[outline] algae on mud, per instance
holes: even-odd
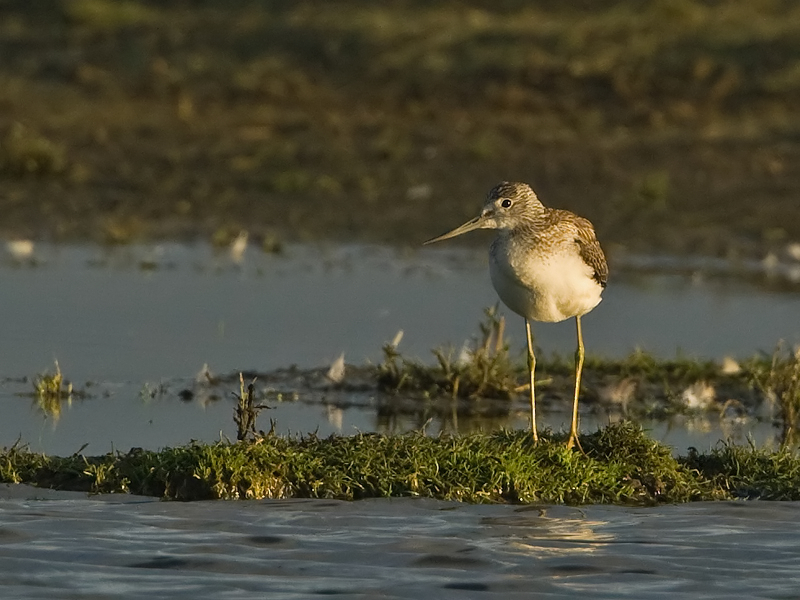
[[[434,438],[417,433],[398,436],[369,435],[291,438],[267,434],[253,442],[195,444],[153,452],[139,449],[97,457],[47,457],[15,446],[0,453],[0,481],[93,493],[131,493],[180,500],[268,498],[330,498],[350,500],[378,497],[424,497],[471,502],[550,503],[585,504],[608,503],[642,504],[747,498],[777,500],[800,499],[800,458],[793,454],[722,445],[708,454],[691,453],[688,457],[674,459],[669,448],[652,440],[636,425],[621,422],[580,438],[585,454],[565,449],[563,436],[545,432],[537,445],[527,431],[504,431],[457,436],[444,435]]]

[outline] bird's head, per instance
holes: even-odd
[[[423,243],[428,244],[449,239],[476,229],[512,229],[536,216],[544,208],[533,190],[528,184],[516,182],[502,182],[493,188],[489,192],[480,214],[475,218],[448,232]]]

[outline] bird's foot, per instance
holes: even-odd
[[[571,431],[566,445],[567,449],[571,449],[576,447],[584,456],[587,456],[581,445],[576,431]]]

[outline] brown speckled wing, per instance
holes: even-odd
[[[600,245],[596,238],[592,225],[588,220],[579,217],[576,221],[578,235],[575,241],[578,243],[581,258],[594,269],[594,279],[605,289],[608,277],[608,266],[604,254]]]

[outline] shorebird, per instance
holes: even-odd
[[[569,211],[544,207],[529,184],[514,182],[501,182],[490,191],[479,216],[444,234],[429,240],[425,244],[442,241],[478,229],[494,229],[498,232],[489,250],[489,267],[492,284],[500,298],[507,307],[524,318],[526,331],[530,385],[531,427],[534,439],[538,442],[534,377],[536,362],[530,321],[559,322],[572,317],[576,318],[577,346],[575,357],[575,383],[572,418],[567,448],[578,444],[578,405],[582,372],[585,354],[580,318],[599,304],[608,276],[607,263],[590,221]]]

